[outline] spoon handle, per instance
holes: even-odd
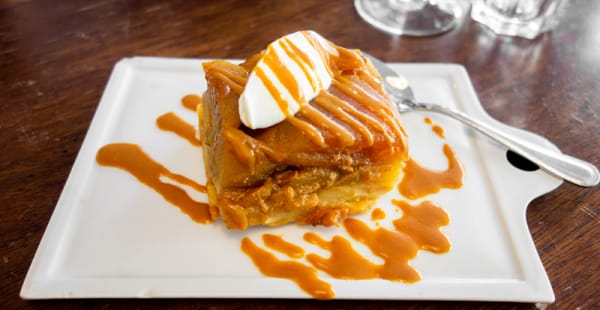
[[[418,110],[431,111],[441,113],[452,117],[475,129],[534,163],[549,173],[580,186],[584,186],[588,187],[597,185],[600,181],[600,174],[597,167],[585,161],[576,158],[535,144],[524,140],[503,130],[496,128],[485,122],[478,120],[458,111],[442,106],[436,104],[424,103],[407,102],[407,104]]]

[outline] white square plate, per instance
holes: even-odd
[[[136,57],[122,60],[115,67],[90,128],[30,268],[21,291],[21,297],[28,299],[120,297],[153,297],[310,298],[291,281],[263,276],[239,247],[241,239],[247,236],[259,244],[261,235],[266,232],[283,235],[286,239],[302,245],[309,252],[324,253],[302,240],[303,232],[314,231],[327,238],[335,234],[345,235],[343,228],[304,227],[293,225],[272,228],[258,227],[243,232],[227,230],[221,221],[206,225],[197,224],[153,191],[122,170],[99,166],[95,160],[96,153],[104,145],[116,142],[137,143],[152,157],[172,171],[205,184],[201,149],[170,133],[158,129],[155,123],[157,117],[171,111],[192,124],[196,124],[196,114],[181,107],[180,100],[185,94],[201,94],[206,87],[201,66],[203,60]],[[447,162],[441,151],[443,143],[450,144],[465,168],[464,186],[458,190],[445,190],[425,198],[443,206],[452,220],[443,230],[453,244],[450,252],[438,256],[422,250],[411,263],[421,274],[422,280],[413,284],[376,280],[335,280],[320,271],[319,276],[333,286],[337,299],[413,299],[553,302],[554,295],[528,230],[525,215],[526,206],[534,198],[556,188],[562,182],[540,171],[526,172],[513,167],[505,158],[506,150],[448,118],[430,113],[410,112],[401,116],[408,132],[411,156],[426,166],[443,170]],[[395,69],[407,77],[418,99],[449,105],[519,134],[524,138],[554,148],[548,141],[530,133],[500,124],[483,112],[464,67],[451,64],[391,64]],[[395,212],[390,200],[403,198],[394,190],[379,200],[378,206],[390,213]],[[426,115],[445,129],[446,139],[439,138],[423,120]],[[207,197],[196,193],[193,198],[205,202]],[[370,214],[357,216],[368,221]]]

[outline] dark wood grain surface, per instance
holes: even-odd
[[[28,1],[0,1],[0,236],[0,309],[85,308],[102,309],[127,308],[222,308],[226,309],[335,308],[377,309],[402,307],[409,309],[536,309],[534,304],[451,302],[267,300],[76,300],[24,301],[19,298],[19,291],[30,263],[75,159],[113,66],[120,58],[137,55],[175,57],[219,58],[244,58],[256,52],[277,37],[301,29],[313,29],[341,46],[358,48],[391,62],[449,62],[465,65],[485,110],[500,121],[544,135],[565,152],[600,165],[600,1],[570,1],[562,21],[557,29],[534,40],[527,40],[495,36],[469,19],[459,27],[439,36],[423,38],[389,36],[367,25],[358,16],[351,1],[304,0],[300,1],[86,1]],[[554,289],[557,301],[547,309],[596,309],[600,304],[600,243],[600,188],[582,188],[566,183],[554,191],[534,200],[528,208],[527,219],[536,245]]]

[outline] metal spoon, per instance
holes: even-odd
[[[590,163],[524,140],[498,128],[453,109],[435,104],[417,102],[411,89],[404,78],[399,75],[391,68],[373,56],[363,53],[373,64],[377,69],[382,77],[385,89],[389,92],[401,113],[414,110],[420,110],[436,112],[450,116],[475,129],[534,163],[547,172],[577,185],[589,187],[600,183],[600,174],[597,168]]]

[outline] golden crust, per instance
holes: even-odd
[[[208,62],[203,65],[208,86],[199,115],[205,164],[208,181],[209,204],[222,217],[228,228],[243,229],[253,225],[280,225],[290,223],[333,226],[348,215],[364,212],[384,193],[391,189],[408,157],[405,133],[398,119],[398,112],[381,87],[380,78],[364,59],[342,62],[344,69],[336,76],[334,85],[310,102],[309,108],[303,107],[297,115],[266,129],[252,130],[244,126],[239,119],[237,102],[245,81],[257,57],[253,57],[240,66],[223,61]],[[363,92],[362,98],[352,95]]]

